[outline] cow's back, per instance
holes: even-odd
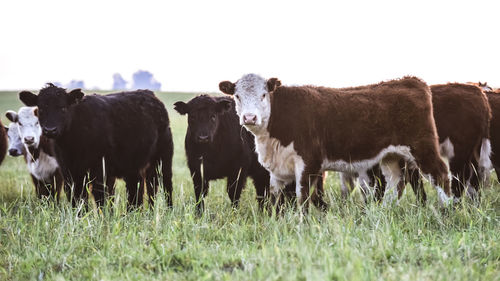
[[[313,158],[327,158],[332,161],[343,160],[350,162],[374,157],[383,149],[391,145],[408,145],[413,142],[415,135],[434,137],[436,135],[432,111],[430,91],[427,85],[417,78],[411,77],[367,86],[339,89],[307,86],[297,87],[280,87],[273,93],[271,106],[272,110],[268,128],[271,137],[277,138],[284,147],[294,141],[294,147],[303,158],[311,154]]]
[[[449,137],[452,143],[468,147],[474,147],[475,143],[469,144],[463,142],[476,142],[476,138],[480,141],[484,138],[489,138],[489,124],[491,117],[491,113],[489,104],[485,94],[477,86],[455,83],[436,85],[431,86],[434,116],[439,137],[440,143]]]
[[[102,157],[105,156],[105,161],[109,161],[112,168],[111,174],[119,177],[132,170],[140,169],[146,165],[153,156],[157,143],[158,136],[168,128],[169,124],[168,116],[164,105],[154,95],[151,91],[143,90],[111,94],[105,96],[95,95],[86,96],[82,101],[75,106],[73,116],[73,121],[70,128],[66,134],[66,145],[78,147],[79,152],[87,161],[81,165],[91,165],[98,161],[102,161]],[[75,141],[74,146],[69,142]]]

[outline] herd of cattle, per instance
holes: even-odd
[[[268,200],[279,207],[288,200],[297,200],[306,211],[310,200],[319,209],[326,209],[323,186],[324,171],[331,170],[341,172],[342,197],[348,196],[357,181],[366,200],[373,198],[386,204],[398,202],[406,182],[410,183],[419,200],[425,204],[426,196],[421,178],[426,177],[437,191],[439,203],[447,207],[464,194],[477,200],[481,186],[488,185],[491,168],[500,174],[500,91],[481,83],[429,85],[417,78],[410,77],[364,86],[348,88],[331,88],[311,86],[283,86],[277,78],[266,79],[254,74],[246,74],[236,82],[224,81],[219,84],[220,91],[230,96],[220,97],[201,95],[187,102],[175,102],[175,111],[188,117],[188,127],[185,139],[185,149],[194,187],[198,211],[203,212],[203,199],[207,194],[210,180],[227,178],[227,192],[233,206],[237,206],[248,176],[253,179],[260,208]],[[164,187],[168,207],[172,206],[172,168],[173,142],[166,106],[149,90],[141,90],[104,95],[86,95],[79,89],[68,91],[49,83],[36,95],[25,90],[18,95],[25,106],[16,111],[7,111],[6,116],[11,122],[8,127],[0,126],[0,164],[7,152],[12,156],[24,156],[38,196],[58,198],[63,190],[74,207],[82,200],[88,200],[89,190],[99,207],[114,193],[115,179],[125,180],[129,207],[136,207],[143,203],[145,192],[150,205],[154,202],[159,185]]]

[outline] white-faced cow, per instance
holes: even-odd
[[[457,83],[451,83],[440,85],[434,85],[430,87],[432,93],[433,113],[440,143],[440,153],[442,157],[447,158],[452,176],[451,189],[457,199],[466,191],[469,197],[476,199],[481,185],[486,183],[492,165],[490,159],[491,150],[489,129],[491,116],[491,112],[486,95],[477,86]],[[406,176],[421,203],[425,203],[426,197],[419,171],[410,169]],[[374,181],[369,182],[382,190],[376,192],[378,201],[382,198],[385,187],[384,181]],[[398,189],[398,198],[402,195],[405,185],[401,184]],[[401,161],[400,166],[404,167],[405,163]]]
[[[13,111],[7,111],[6,116],[11,122],[8,132],[10,146],[9,147],[9,154],[12,156],[18,156],[23,155],[35,186],[35,191],[38,198],[46,197],[50,197],[58,199],[62,189],[63,181],[61,172],[55,158],[54,147],[53,141],[42,135],[42,131],[38,121],[37,112],[37,108],[33,107],[21,107],[17,113]]]
[[[8,143],[7,139],[7,135],[6,126],[5,128],[0,119],[0,164],[2,163],[4,159],[7,152]]]
[[[429,176],[438,193],[439,202],[446,205],[453,202],[446,164],[439,156],[438,138],[432,112],[431,94],[428,86],[418,78],[410,77],[352,89],[347,90],[309,86],[300,86],[294,87],[282,86],[279,80],[275,78],[267,80],[255,74],[249,74],[244,76],[235,83],[224,81],[219,84],[220,90],[235,97],[236,103],[236,110],[242,124],[256,136],[256,147],[259,161],[271,174],[271,192],[275,193],[286,184],[295,180],[297,196],[306,207],[309,194],[309,188],[314,182],[315,176],[326,170],[333,170],[350,173],[363,172],[380,162],[382,171],[389,184],[388,189],[395,189],[402,178],[398,160],[403,159]]]
[[[163,184],[167,194],[167,205],[172,206],[172,166],[173,146],[167,111],[164,106],[151,91],[142,90],[104,95],[93,95],[87,96],[79,89],[68,92],[64,89],[49,83],[45,88],[41,89],[38,95],[25,91],[19,94],[21,101],[28,106],[38,106],[39,119],[44,135],[55,140],[56,157],[65,180],[65,192],[72,201],[73,205],[77,204],[78,200],[87,198],[87,193],[84,189],[85,183],[90,182],[93,196],[99,206],[103,204],[106,194],[113,191],[113,187],[108,184],[116,178],[125,178],[129,206],[137,206],[143,202],[144,180],[150,185],[159,183],[159,176],[156,172],[156,164],[161,163]],[[156,187],[148,191],[152,201]]]

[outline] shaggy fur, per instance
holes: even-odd
[[[103,96],[95,95],[86,96],[78,89],[67,93],[65,89],[50,84],[41,90],[38,96],[26,91],[20,93],[20,100],[28,106],[38,106],[40,123],[43,130],[43,134],[55,140],[55,154],[65,180],[65,191],[75,206],[78,200],[87,198],[87,193],[84,189],[84,184],[90,181],[93,195],[98,205],[102,205],[108,191],[113,192],[112,184],[115,178],[123,178],[126,183],[129,206],[137,206],[142,203],[145,182],[157,184],[159,179],[149,178],[157,176],[155,171],[157,162],[162,161],[163,184],[167,194],[167,205],[172,206],[172,186],[171,177],[173,146],[167,111],[162,102],[157,99],[151,91],[143,90],[111,94]],[[149,194],[151,198],[155,196],[153,188]],[[85,177],[89,174],[90,178]]]

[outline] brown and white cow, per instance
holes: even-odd
[[[305,204],[309,196],[309,188],[314,182],[315,176],[326,170],[332,170],[350,173],[358,173],[366,171],[380,162],[382,171],[389,184],[388,189],[396,189],[401,177],[401,172],[398,161],[403,159],[429,176],[438,193],[439,202],[444,206],[453,202],[446,165],[440,157],[436,129],[432,112],[431,93],[426,83],[415,77],[410,77],[352,89],[339,89],[309,86],[280,86],[281,82],[275,78],[267,80],[255,74],[246,74],[235,83],[224,81],[219,84],[220,91],[234,96],[236,103],[236,110],[242,124],[256,136],[256,148],[261,164],[271,173],[271,192],[276,194],[286,184],[296,180],[296,195]]]
[[[441,157],[448,159],[452,179],[451,188],[456,198],[460,197],[466,190],[469,197],[476,198],[481,183],[486,183],[492,165],[490,158],[491,151],[489,125],[490,127],[491,112],[486,95],[477,86],[457,83],[450,83],[439,85],[431,85],[434,118],[439,138]],[[419,200],[424,203],[427,198],[418,171],[411,171],[407,176]],[[376,185],[378,201],[382,198],[384,190],[384,181],[372,181],[368,184]],[[398,198],[402,195],[404,184],[398,188]],[[403,169],[405,163],[400,163]],[[375,170],[373,174],[378,174]],[[347,177],[351,181],[353,180]]]
[[[62,175],[55,157],[54,146],[53,140],[49,139],[42,135],[42,130],[39,124],[36,107],[21,107],[17,113],[13,111],[7,111],[6,116],[11,122],[8,129],[9,147],[9,154],[14,157],[23,155],[35,186],[35,190],[38,198],[47,197],[52,197],[58,199],[62,189],[63,181]]]
[[[498,178],[500,179],[500,89],[495,89],[493,90],[483,90],[487,97],[491,109],[492,117],[490,124],[490,136],[492,153],[491,157],[492,163],[493,168],[494,168]]]

